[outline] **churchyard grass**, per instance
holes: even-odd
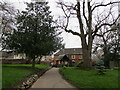
[[[35,70],[31,68],[29,68],[29,67],[33,66],[30,64],[6,64],[2,65],[2,88],[6,88],[13,87],[16,85],[18,85],[16,84],[23,80],[28,76],[35,72]],[[36,64],[35,68],[36,67],[42,69],[48,68],[49,66],[50,65]],[[25,68],[26,66],[27,68]]]
[[[32,64],[4,64],[1,66],[23,66],[32,67]],[[35,67],[38,68],[48,68],[49,66],[50,65],[40,64],[36,64]]]
[[[67,67],[69,68],[61,68],[60,71],[64,78],[70,82],[72,84],[79,88],[118,88],[118,70],[107,70],[105,73],[105,75],[98,75],[97,72],[98,72],[97,70],[93,70],[87,71],[74,68],[73,68]]]

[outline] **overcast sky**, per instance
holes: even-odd
[[[65,48],[80,48],[81,46],[80,38],[77,36],[75,36],[71,34],[64,31],[63,32],[61,35],[61,38],[62,36],[64,40],[63,43],[65,43]],[[54,19],[56,19],[60,16],[58,15],[62,15],[63,13],[61,9],[57,7],[56,1],[59,1],[57,0],[45,0],[49,2],[49,4],[48,4],[50,7],[50,11],[52,11],[51,15],[55,16],[54,17]],[[29,2],[32,0],[2,0],[5,1],[12,3],[17,9],[24,10],[24,8],[27,6],[23,3],[25,2]],[[72,24],[70,24],[70,28],[75,30],[79,31],[77,27],[78,27],[78,23],[74,22],[74,21],[73,19]],[[72,2],[77,0],[64,0],[66,2],[67,1],[71,2],[72,1]],[[102,0],[98,0],[96,1],[100,1]],[[108,1],[110,0],[105,0]],[[39,1],[41,0],[37,0]]]
[[[72,34],[68,33],[67,32],[63,31],[62,35],[61,36],[63,37],[64,40],[63,42],[65,43],[65,46],[66,48],[80,48],[81,46],[80,38],[77,36],[72,35]],[[63,14],[62,9],[61,9],[57,7],[57,4],[56,1],[58,1],[58,0],[48,0],[49,2],[50,9],[52,11],[52,14],[56,20],[59,16],[61,16],[61,14]],[[71,25],[72,28],[76,28],[75,27]],[[69,2],[74,0],[69,0]],[[77,23],[74,23],[74,25]],[[67,0],[68,1],[68,0]]]

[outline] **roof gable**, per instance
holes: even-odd
[[[69,59],[66,55],[62,54],[64,55],[59,55],[57,59],[55,60],[58,61],[58,60],[65,61],[69,61]]]

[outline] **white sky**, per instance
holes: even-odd
[[[68,33],[64,31],[63,32],[61,36],[63,37],[64,41],[63,41],[65,44],[65,48],[80,48],[81,46],[80,38],[77,36],[72,35],[71,33]],[[50,2],[49,3],[48,5],[50,6],[50,11],[52,11],[52,14],[56,20],[59,16],[62,16],[60,15],[64,13],[63,12],[59,7],[58,9],[56,1],[59,1],[57,0],[46,0]],[[74,26],[72,27],[72,24],[71,26],[72,28],[75,28]],[[74,0],[69,0],[70,1],[68,2],[72,1]],[[69,1],[67,0],[65,0],[65,1]],[[76,23],[75,22],[75,24],[76,24]]]
[[[71,34],[64,31],[63,32],[61,35],[62,36],[64,40],[63,43],[65,43],[65,48],[80,48],[81,46],[80,38],[77,36],[75,36]],[[57,7],[56,1],[60,1],[58,0],[45,0],[49,2],[49,4],[48,4],[50,7],[50,11],[52,11],[52,13],[51,13],[54,17],[54,19],[57,19],[58,16],[62,16],[60,15],[63,14],[62,10],[61,9]],[[25,10],[23,9],[27,6],[23,3],[25,2],[29,2],[32,0],[2,0],[5,1],[12,3],[15,7],[20,9],[21,10]],[[78,28],[75,27],[78,26],[77,23],[73,23],[74,22],[74,20],[71,25],[70,23],[70,27],[73,29],[77,30],[79,32]],[[64,0],[65,2],[68,1],[70,2],[71,1],[73,2],[74,0]],[[102,0],[97,0],[100,1]],[[110,0],[105,0],[108,1]]]

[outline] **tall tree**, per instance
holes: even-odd
[[[66,3],[62,2],[58,2],[58,4],[61,8],[63,10],[66,22],[61,25],[59,25],[60,27],[66,31],[66,32],[71,33],[74,35],[77,35],[81,40],[81,44],[83,53],[84,65],[84,69],[91,69],[92,65],[91,67],[91,53],[93,41],[98,32],[102,27],[103,29],[103,26],[107,26],[110,27],[114,25],[117,20],[119,16],[116,16],[116,19],[112,20],[108,21],[110,22],[105,22],[106,19],[110,17],[114,16],[112,12],[112,9],[114,8],[111,8],[113,4],[118,3],[120,3],[120,1],[110,2],[95,2],[92,0],[76,0],[75,4]],[[79,31],[74,30],[69,27],[71,17],[73,17],[77,18],[78,22]],[[99,18],[95,19],[95,16],[96,14],[99,15]],[[98,10],[102,10],[101,8],[105,9],[104,10],[102,13],[101,11],[98,12]],[[106,16],[104,17],[102,17],[103,13],[106,13]],[[106,11],[105,11],[106,8],[108,10]]]
[[[45,2],[36,2],[34,3],[30,2],[32,3],[27,3],[27,7],[26,10],[19,14],[17,18],[17,30],[14,30],[14,32],[12,34],[8,35],[5,41],[7,47],[5,48],[8,48],[14,51],[16,51],[20,53],[25,53],[28,57],[32,59],[32,67],[35,67],[35,59],[40,56],[45,55],[51,54],[62,46],[61,41],[62,43],[62,39],[59,37],[57,36],[61,33],[57,32],[57,28],[53,25],[53,18],[50,14],[51,12],[49,10],[49,6],[46,5],[49,3]]]

